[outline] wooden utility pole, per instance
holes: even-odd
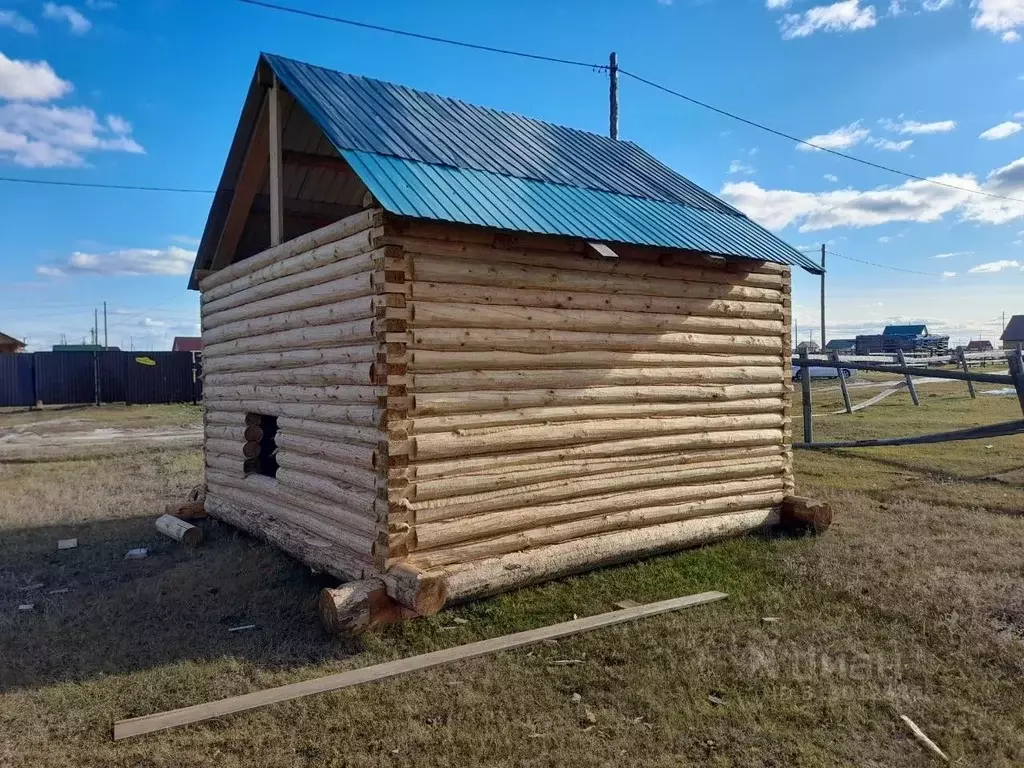
[[[824,354],[826,346],[826,314],[825,283],[825,268],[826,244],[821,244],[821,266],[822,272],[820,278],[820,307],[821,329],[821,350]]]
[[[617,54],[613,51],[609,57],[609,78],[610,90],[609,94],[610,104],[610,113],[609,134],[611,139],[618,140],[618,75]]]

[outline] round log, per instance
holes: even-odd
[[[445,604],[447,597],[447,584],[443,577],[433,574],[426,574],[420,569],[406,562],[402,562],[392,565],[383,576],[388,594],[399,603],[421,616],[435,615]]]
[[[298,403],[274,402],[263,400],[225,400],[205,402],[206,410],[219,410],[245,413],[249,412],[265,414],[269,416],[288,417],[362,426],[379,427],[382,419],[382,411],[375,406],[363,405],[341,405],[317,403]]]
[[[311,349],[280,352],[258,353],[216,356],[208,360],[204,360],[204,374],[238,371],[257,371],[283,369],[325,364],[372,362],[376,359],[377,349],[375,345],[357,345],[348,347]]]
[[[621,440],[640,436],[677,435],[700,432],[728,431],[742,429],[782,428],[783,420],[780,413],[757,413],[740,415],[672,417],[652,419],[604,419],[572,422],[565,424],[533,424],[416,435],[412,457],[419,459],[433,459],[484,453],[496,453],[517,450],[536,449],[560,445],[576,445],[586,442]]]
[[[416,280],[526,290],[560,291],[575,296],[582,294],[644,296],[709,300],[722,299],[781,303],[781,291],[777,288],[751,287],[734,281],[704,282],[632,275],[596,274],[580,269],[537,269],[498,260],[472,261],[435,256],[417,252],[411,252]]]
[[[603,419],[614,419],[721,415],[751,413],[780,412],[784,408],[782,398],[753,398],[744,400],[685,403],[630,403],[606,405],[588,405],[520,408],[480,413],[465,413],[446,416],[416,416],[414,422],[415,434],[420,435],[435,432],[533,424],[584,421]]]
[[[449,604],[486,596],[609,565],[635,560],[697,546],[769,527],[779,521],[777,512],[767,508],[655,525],[639,529],[610,532],[468,563],[463,563],[430,572],[446,578]]]
[[[761,397],[781,396],[787,391],[784,382],[762,384],[614,386],[603,386],[553,390],[549,389],[415,393],[411,411],[413,415],[444,415],[471,412],[502,411],[517,408],[636,403],[664,403],[730,401]]]
[[[736,384],[782,383],[782,366],[774,367],[680,368],[598,368],[530,371],[526,370],[468,371],[410,375],[412,387],[417,394],[425,393],[548,388],[552,390],[625,386],[653,386],[671,384],[707,384],[711,385]]]
[[[361,443],[374,446],[386,438],[386,433],[380,429],[322,422],[313,420],[282,417],[278,422],[279,429],[286,433],[300,436],[320,438],[337,442],[354,443]]]
[[[780,475],[750,479],[612,493],[597,497],[585,497],[538,506],[522,507],[432,523],[416,523],[417,551],[412,555],[418,564],[421,558],[434,557],[425,552],[433,548],[455,547],[466,560],[476,558],[468,555],[471,550],[458,547],[459,543],[477,540],[484,550],[493,546],[505,551],[537,545],[539,536],[546,543],[575,538],[589,532],[664,522],[674,519],[737,509],[736,505],[765,506],[764,493],[781,494],[782,484]],[[438,563],[436,559],[421,567],[428,569]]]
[[[325,629],[332,634],[358,635],[376,626],[401,620],[413,615],[391,599],[386,590],[384,582],[377,577],[344,583],[334,588],[326,588],[321,591],[318,601],[318,614]]]
[[[155,525],[159,532],[190,547],[196,546],[202,540],[202,529],[169,514],[164,514],[157,519]]]
[[[218,381],[224,381],[229,383],[206,385],[203,398],[211,403],[227,400],[263,400],[268,402],[324,404],[374,404],[378,402],[379,391],[368,384],[342,384],[334,383],[319,385],[276,384],[258,381],[261,374],[255,373],[250,375],[255,383],[240,383],[235,377],[242,374],[218,374]],[[320,373],[312,374],[306,372],[300,377],[307,381],[315,381],[321,376],[328,381],[336,382],[338,378]],[[317,366],[322,371],[332,366]],[[307,372],[312,369],[300,369]]]
[[[546,289],[538,290],[501,286],[486,286],[467,285],[454,276],[452,283],[414,281],[408,284],[408,298],[415,301],[457,302],[498,306],[511,306],[639,312],[716,317],[740,317],[781,320],[783,316],[782,302],[758,302],[724,299],[654,297],[624,294],[594,293]]]
[[[309,265],[303,270],[293,274],[253,285],[218,299],[210,300],[206,294],[202,295],[202,311],[204,315],[219,312],[246,304],[254,303],[275,296],[286,294],[306,287],[330,282],[353,275],[372,272],[375,261],[383,257],[384,249],[379,248],[372,251],[353,256],[344,257],[339,260],[319,266],[311,266],[316,263],[316,259],[306,259]],[[331,256],[340,255],[336,248]]]
[[[329,262],[367,250],[373,239],[373,228],[383,223],[383,214],[380,208],[357,213],[321,228],[284,242],[215,272],[200,281],[200,290],[209,302],[261,282],[265,282],[283,276],[303,271],[313,265],[316,258],[309,253],[318,249]],[[307,256],[302,260],[293,258],[301,253]]]
[[[733,334],[781,335],[782,323],[778,320],[763,320],[735,317],[717,318],[638,312],[513,307],[509,306],[493,307],[487,305],[417,301],[410,304],[415,325],[419,327],[534,329],[557,329],[613,333],[630,332],[648,334],[662,332],[695,332]],[[240,327],[238,335],[253,335]]]
[[[831,506],[826,502],[805,497],[793,496],[787,496],[783,501],[780,512],[780,524],[785,527],[795,529],[806,529],[819,534],[825,532],[831,526],[833,517]]]
[[[279,449],[276,457],[278,461],[279,467],[285,467],[322,477],[341,481],[349,485],[367,489],[372,491],[376,489],[377,479],[377,474],[373,470],[360,469],[351,465],[328,461],[315,457],[306,455],[285,449]]]
[[[374,303],[372,295],[358,298],[349,299],[322,306],[283,312],[262,317],[228,323],[203,332],[202,337],[204,348],[208,345],[212,346],[242,338],[261,337],[274,332],[303,329],[308,326],[328,325],[374,317]]]
[[[333,348],[374,341],[374,322],[370,319],[353,321],[279,331],[204,346],[204,361],[224,355],[235,355],[283,350],[288,351],[300,349],[329,347]]]
[[[342,579],[358,579],[371,570],[369,558],[357,554],[332,539],[330,528],[266,500],[227,487],[212,493],[208,500],[209,511],[211,515],[274,545],[309,566]]]
[[[373,293],[370,271],[327,282],[309,285],[297,290],[215,312],[205,305],[202,313],[204,330],[209,330],[243,320],[263,317],[335,303],[344,300],[367,296]]]
[[[408,353],[409,370],[415,372],[435,372],[464,370],[547,369],[641,368],[662,366],[669,368],[756,366],[781,368],[782,362],[778,355],[746,355],[587,351],[531,353],[500,351],[479,352],[420,350],[413,350]]]

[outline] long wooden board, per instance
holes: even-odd
[[[385,679],[412,672],[591,630],[700,605],[726,598],[727,594],[715,591],[656,602],[454,647],[305,681],[192,706],[114,722],[114,741],[210,719],[307,696]]]

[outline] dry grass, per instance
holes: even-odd
[[[1024,604],[1020,467],[1024,437],[973,444],[797,454],[800,489],[830,499],[839,513],[834,528],[821,538],[746,539],[580,577],[483,601],[355,641],[324,638],[311,617],[318,578],[270,548],[208,520],[203,545],[191,553],[156,535],[151,522],[166,496],[180,496],[199,478],[200,460],[194,449],[40,464],[0,465],[0,766],[441,766],[496,765],[926,766],[933,763],[900,725],[898,713],[909,714],[961,765],[1018,766],[1024,763]],[[380,683],[329,694],[123,743],[110,742],[111,720],[193,703],[611,609],[617,599],[649,601],[708,589],[730,592],[724,602]],[[820,436],[891,435],[1014,418],[1015,400],[976,400],[936,387],[936,396],[912,411],[904,394],[858,417],[822,417]],[[134,545],[155,549],[147,561],[124,562],[122,553]],[[56,553],[55,540],[77,535],[79,549]],[[227,633],[229,625],[256,623],[255,632]],[[582,659],[574,666],[548,666],[546,660]],[[46,587],[25,593],[18,588],[37,581]],[[37,610],[18,613],[17,604],[31,601]]]

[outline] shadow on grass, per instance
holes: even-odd
[[[199,521],[205,539],[192,551],[156,532],[152,516],[4,532],[0,546],[0,691],[41,686],[55,682],[76,682],[181,662],[227,657],[248,659],[267,669],[279,669],[345,658],[363,650],[361,642],[327,637],[315,619],[314,606],[320,587],[330,583],[280,552],[212,519]],[[149,547],[150,555],[143,560],[124,560],[128,548]],[[77,549],[57,551],[57,539],[78,538]],[[229,628],[254,623],[254,630],[229,632]],[[33,604],[32,610],[18,610],[22,604]]]

